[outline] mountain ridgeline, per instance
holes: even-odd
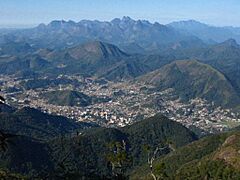
[[[18,72],[24,72],[31,71],[35,73],[42,74],[62,74],[60,73],[69,74],[79,74],[99,77],[99,78],[103,77],[110,80],[117,80],[126,79],[138,76],[144,73],[149,71],[150,68],[139,62],[137,58],[130,57],[127,53],[125,53],[115,46],[110,44],[97,41],[94,41],[68,49],[52,51],[48,51],[42,54],[42,51],[38,51],[31,56],[27,55],[23,57],[13,58],[15,57],[10,57],[2,58],[5,60],[0,62],[1,63],[0,72],[2,74],[15,74]]]
[[[79,74],[96,78],[104,78],[110,81],[129,80],[147,74],[145,77],[149,76],[149,72],[156,70],[155,72],[150,73],[154,76],[159,76],[155,78],[161,80],[159,91],[171,87],[184,99],[188,100],[194,97],[199,97],[204,98],[210,101],[214,101],[218,105],[238,109],[239,107],[240,83],[238,78],[240,61],[239,62],[240,47],[235,41],[230,39],[222,43],[205,47],[191,49],[187,48],[173,50],[172,49],[160,55],[145,55],[129,54],[124,52],[114,45],[98,41],[95,41],[69,48],[58,50],[39,50],[31,55],[12,57],[4,57],[0,67],[0,74],[25,74],[25,76],[34,77],[48,75],[55,76],[63,74],[73,75]],[[182,69],[186,68],[188,71],[182,73],[178,65],[181,65]],[[188,59],[188,61],[178,61],[175,60]],[[180,88],[178,82],[183,82]],[[199,62],[192,60],[191,59],[197,59]],[[165,85],[161,83],[165,80]],[[34,81],[39,82],[36,78]],[[218,83],[225,84],[222,86]],[[170,65],[166,64],[173,63]]]
[[[109,149],[109,144],[117,142],[122,144],[123,140],[126,144],[129,163],[127,167],[128,171],[138,165],[147,162],[147,155],[144,150],[144,144],[154,149],[158,146],[164,146],[171,142],[177,148],[187,144],[193,141],[197,140],[197,136],[192,132],[177,122],[172,121],[161,115],[156,116],[137,123],[125,128],[116,129],[96,127],[85,130],[81,130],[82,127],[89,127],[87,124],[69,123],[69,125],[64,125],[64,118],[58,117],[58,122],[55,122],[55,117],[44,114],[31,109],[26,109],[6,114],[1,114],[1,128],[10,133],[16,133],[19,135],[10,139],[8,149],[1,157],[0,163],[3,163],[5,168],[10,169],[12,173],[19,173],[31,178],[37,176],[41,178],[48,176],[55,179],[59,174],[65,177],[74,177],[91,179],[91,177],[100,178],[111,178],[111,173],[108,162],[110,163],[108,157],[111,152]],[[11,126],[15,128],[9,128],[3,123],[6,116],[10,116]],[[73,129],[81,131],[70,136],[66,132],[74,132]],[[47,120],[49,123],[39,122],[39,118]],[[23,125],[28,121],[29,126]],[[54,122],[57,125],[49,125]],[[32,154],[37,152],[38,156]],[[165,153],[170,151],[166,149]],[[49,124],[46,128],[45,124]],[[66,135],[62,134],[65,131]]]
[[[74,121],[64,117],[60,116],[49,115],[33,108],[25,107],[21,109],[14,109],[8,106],[0,105],[2,110],[0,113],[0,125],[2,130],[9,133],[18,135],[27,136],[37,139],[47,139],[62,135],[63,134],[67,134],[79,130],[95,126],[94,124],[82,123],[81,122],[77,123]]]
[[[221,42],[226,40],[230,38],[233,38],[240,42],[240,35],[239,37],[240,28],[234,27],[218,27],[209,25],[193,20],[190,20],[186,21],[172,22],[166,26],[171,27],[182,32],[188,33],[198,37],[203,40],[210,43],[217,42]]]
[[[220,72],[208,65],[202,63],[195,60],[184,60],[180,61],[175,61],[159,69],[142,76],[138,78],[138,81],[148,84],[151,84],[155,86],[157,90],[164,90],[172,88],[177,92],[182,100],[189,100],[198,97],[206,99],[210,102],[214,102],[218,105],[229,107],[236,107],[240,104],[240,99],[237,92],[225,76]]]
[[[141,20],[134,20],[129,17],[123,17],[122,19],[116,18],[109,22],[91,21],[87,20],[83,20],[79,22],[69,21],[53,21],[47,25],[41,24],[34,28],[24,30],[11,33],[3,38],[3,41],[7,39],[14,39],[14,36],[16,36],[20,39],[26,39],[29,44],[33,44],[37,47],[60,48],[68,46],[71,46],[89,41],[96,40],[96,39],[101,41],[108,42],[118,45],[123,48],[130,47],[134,51],[138,51],[143,48],[152,47],[156,47],[173,42],[186,39],[196,39],[196,37],[191,36],[180,33],[174,29],[158,23],[150,23],[149,21]]]
[[[230,27],[215,27],[192,20],[176,22],[164,25],[143,20],[133,20],[128,16],[121,19],[117,18],[109,22],[83,20],[79,22],[69,21],[53,21],[48,24],[41,24],[34,28],[7,30],[0,30],[0,83],[6,96],[0,96],[0,179],[120,179],[177,179],[240,179],[240,143],[239,126],[235,127],[239,123],[240,99],[240,28]],[[206,133],[206,137],[200,138],[187,127],[191,128],[197,132],[205,130],[212,132],[210,125],[220,125],[220,129],[224,130],[236,127],[228,132],[210,135]],[[197,98],[205,99],[207,103],[192,113],[191,109],[195,104],[188,106],[190,101]],[[66,111],[66,117],[46,113],[31,107],[40,107],[49,104],[49,112],[59,114]],[[180,100],[179,106],[187,111],[183,111],[174,107],[173,98]],[[194,121],[194,125],[186,127],[179,123],[187,123],[184,121]],[[101,127],[93,123],[86,123],[96,120],[101,126],[104,120],[109,121]],[[169,110],[169,118],[158,113],[164,114]],[[172,120],[173,116],[185,118]],[[137,110],[148,114],[137,114]],[[208,128],[201,130],[202,124]],[[124,127],[115,127],[116,124],[120,126],[128,124]],[[83,118],[86,122],[76,121]],[[31,108],[26,106],[25,102],[29,103]],[[189,112],[193,117],[187,118]],[[193,116],[195,112],[200,116]],[[171,104],[169,109],[167,101]]]
[[[1,177],[14,177],[17,179],[49,178],[54,179],[58,178],[85,179],[110,179],[114,178],[111,166],[110,164],[115,162],[112,155],[111,147],[117,147],[123,143],[125,144],[126,148],[124,152],[125,156],[119,156],[124,166],[121,167],[124,177],[131,179],[151,179],[151,169],[148,163],[149,153],[156,151],[156,148],[163,148],[156,155],[153,165],[153,172],[156,177],[164,177],[164,179],[170,179],[175,178],[179,179],[193,177],[196,179],[210,177],[238,179],[240,176],[239,165],[237,160],[239,157],[238,153],[239,149],[239,127],[227,133],[212,135],[203,138],[199,140],[195,134],[179,123],[172,121],[161,115],[157,115],[123,128],[110,128],[94,127],[86,123],[77,123],[62,117],[51,116],[30,108],[25,108],[18,110],[14,109],[1,112],[1,130],[10,133],[15,133],[8,140],[6,151],[1,152],[0,161],[1,167],[5,169],[0,171]],[[11,122],[5,124],[6,121]]]
[[[236,152],[240,149],[239,142],[239,131],[233,131],[227,133],[209,136],[194,142],[190,144],[180,148],[173,152],[172,152],[165,156],[161,156],[156,160],[154,164],[154,168],[153,172],[157,178],[163,178],[167,180],[174,179],[188,179],[190,178],[194,180],[203,179],[239,179],[240,177],[239,163],[237,163],[240,155]],[[145,165],[135,169],[130,176],[132,180],[143,179],[145,180],[152,179],[152,177],[146,164]]]

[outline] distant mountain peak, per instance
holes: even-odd
[[[191,28],[197,28],[208,27],[208,25],[192,19],[188,20],[178,21],[175,21],[167,25],[169,26],[180,29]]]
[[[109,57],[112,56],[117,57],[124,56],[122,55],[126,56],[127,55],[116,46],[105,42],[99,41],[93,41],[91,42],[90,42],[84,45],[84,47],[89,51],[96,52],[100,53],[99,52],[105,57]]]
[[[122,19],[118,18],[115,18],[110,22],[115,25],[121,25],[119,26],[124,25],[128,26],[131,25],[140,25],[140,26],[144,25],[148,26],[152,26],[154,24],[152,24],[147,20],[139,20],[141,19],[135,20],[128,16],[123,16]]]
[[[172,23],[179,23],[192,24],[205,24],[201,22],[193,19],[189,19],[189,20],[175,21]]]
[[[124,16],[121,18],[123,19],[121,20],[126,22],[127,20],[127,22],[131,21],[135,21],[133,19],[128,16]]]
[[[189,20],[180,21],[180,22],[187,23],[191,23],[200,24],[204,24],[200,22],[193,19],[189,19]]]
[[[77,23],[71,20],[67,21],[63,20],[53,20],[55,21],[51,21],[47,26],[53,28],[60,28],[64,26],[73,26],[77,24]],[[42,24],[41,26],[43,26]]]
[[[121,21],[121,19],[119,18],[115,18],[111,20],[111,23],[115,24],[119,24]]]
[[[66,21],[62,20],[54,20],[50,22],[49,25],[53,25],[52,26],[66,23]]]
[[[227,40],[220,44],[229,46],[234,47],[240,47],[236,40],[232,38],[231,38]]]
[[[76,59],[80,59],[86,56],[99,57],[97,58],[120,57],[128,56],[127,54],[120,50],[117,46],[100,41],[91,41],[84,44],[71,48],[70,52],[71,56],[75,58]]]

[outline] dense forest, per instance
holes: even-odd
[[[4,98],[2,98],[0,118],[1,126],[1,152],[0,161],[1,169],[0,173],[3,178],[32,179],[36,178],[45,179],[130,179],[183,179],[187,178],[200,179],[208,178],[233,179],[238,179],[240,176],[238,160],[239,142],[239,132],[237,128],[229,132],[215,135],[210,135],[200,139],[190,130],[178,123],[170,120],[160,114],[150,118],[122,128],[104,128],[85,123],[80,123],[72,122],[65,118],[52,116],[30,108],[19,109],[12,109],[4,103]]]

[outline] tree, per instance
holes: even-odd
[[[127,148],[125,140],[122,140],[122,142],[113,142],[109,144],[108,145],[109,151],[110,151],[107,155],[107,159],[110,164],[111,168],[111,172],[114,179],[124,179],[124,173],[131,162],[131,159],[127,151]]]
[[[159,178],[154,174],[153,169],[153,165],[155,158],[156,160],[157,155],[160,151],[164,150],[168,147],[161,147],[163,148],[157,147],[153,150],[155,151],[151,151],[151,147],[147,145],[145,145],[144,148],[145,152],[146,150],[148,154],[147,161],[148,164],[150,169],[150,173],[154,180],[158,180]]]
[[[52,170],[50,171],[49,172],[49,167],[47,166],[41,169],[42,170],[34,174],[31,178],[34,179],[68,179],[69,177],[70,176],[74,174],[74,173],[70,164],[69,161],[71,161],[70,155],[71,157],[72,153],[74,150],[72,146],[69,149],[66,143],[66,136],[62,134],[58,139],[59,139],[58,143],[60,146],[53,147],[53,149],[52,149],[55,154],[55,157],[54,154],[51,158],[54,163],[54,166]]]
[[[163,180],[167,178],[168,178],[166,171],[167,168],[166,167],[165,163],[159,163],[158,165],[157,163],[155,170],[156,168],[157,179],[162,180]]]
[[[155,174],[153,169],[153,165],[155,160],[158,156],[159,154],[163,154],[161,152],[166,150],[167,151],[175,151],[175,147],[173,143],[171,141],[167,140],[165,144],[168,144],[161,147],[158,146],[154,148],[154,149],[148,145],[144,145],[144,151],[147,152],[147,162],[149,166],[150,170],[150,173],[154,180],[165,179],[163,178],[167,177],[167,176],[165,172],[165,166],[164,164],[157,167],[157,169],[158,175]],[[162,173],[159,173],[160,172]]]

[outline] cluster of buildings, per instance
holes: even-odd
[[[11,93],[6,92],[11,102],[12,103],[18,106],[25,106],[27,105],[41,110],[44,112],[51,114],[59,115],[85,122],[93,122],[105,127],[124,126],[131,124],[135,122],[154,115],[158,113],[161,113],[173,120],[181,123],[188,127],[193,126],[209,132],[222,131],[235,126],[240,125],[240,117],[239,113],[235,113],[229,109],[224,109],[220,107],[216,107],[214,103],[210,103],[203,99],[197,98],[183,103],[176,95],[173,89],[169,89],[160,92],[151,90],[153,87],[146,85],[125,82],[115,83],[109,82],[100,83],[93,80],[75,76],[64,77],[66,78],[75,79],[82,83],[80,87],[75,87],[71,84],[51,86],[44,89],[43,88],[27,90],[23,89],[19,92]],[[78,91],[90,96],[97,96],[106,97],[110,99],[109,101],[92,104],[89,106],[83,107],[77,106],[62,106],[50,104],[47,99],[43,99],[41,96],[41,92],[65,90],[65,89]],[[2,86],[6,89],[10,87],[15,87],[20,88],[21,80],[7,77],[0,77],[0,81],[5,82]]]

